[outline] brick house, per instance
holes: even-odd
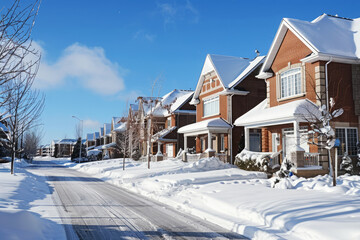
[[[305,111],[315,113],[321,105],[326,104],[326,98],[334,98],[336,103],[335,108],[342,108],[346,111],[340,117],[333,119],[332,123],[336,133],[336,137],[342,141],[339,150],[340,155],[347,151],[351,156],[356,154],[356,143],[359,139],[360,109],[360,52],[355,50],[360,48],[360,44],[358,32],[360,31],[360,19],[349,19],[323,14],[311,22],[294,19],[283,18],[260,72],[256,77],[266,81],[266,99],[253,109],[236,120],[235,125],[245,127],[245,150],[257,151],[251,133],[255,131],[261,132],[261,152],[277,152],[282,150],[281,159],[285,157],[291,159],[297,166],[297,174],[303,176],[312,176],[328,172],[329,164],[325,149],[320,149],[316,146],[307,144],[309,122],[304,119]]]
[[[162,121],[157,122],[161,122],[165,121],[165,126],[152,136],[152,154],[163,155],[170,158],[176,157],[176,156],[180,149],[184,149],[184,145],[183,134],[178,134],[177,130],[183,126],[196,122],[196,110],[195,106],[189,104],[194,92],[192,91],[175,89],[169,93],[162,97],[161,102],[158,103],[154,110],[153,115],[159,118],[162,118]]]
[[[240,127],[234,127],[233,122],[240,116],[255,106],[266,97],[265,92],[266,88],[264,81],[256,78],[255,77],[259,72],[261,66],[265,58],[264,56],[258,56],[254,59],[207,54],[194,94],[190,103],[196,106],[196,123],[191,124],[180,128],[178,132],[184,134],[184,148],[187,152],[189,147],[195,147],[197,153],[207,152],[209,156],[216,155],[221,156],[224,161],[233,162],[235,154],[238,152],[238,147],[244,130]],[[188,144],[188,139],[195,138],[195,146]]]

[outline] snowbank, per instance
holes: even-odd
[[[0,239],[32,239],[36,240],[41,239],[66,239],[65,232],[51,197],[51,189],[42,176],[35,175],[25,170],[29,164],[22,160],[16,160],[15,165],[15,175],[10,175],[10,163],[0,164]]]
[[[91,174],[108,182],[162,202],[186,213],[192,214],[254,239],[360,239],[360,180],[360,176],[339,176],[337,188],[331,187],[332,182],[330,176],[324,176],[308,179],[294,177],[282,180],[272,188],[272,179],[266,179],[265,173],[245,171],[224,163],[215,158],[211,158],[192,163],[186,163],[176,160],[167,160],[159,162],[151,162],[151,168],[147,169],[147,162],[137,162],[127,159],[125,163],[125,171],[122,170],[122,159],[117,159],[73,165],[74,169]]]

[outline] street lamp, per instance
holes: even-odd
[[[80,164],[80,160],[82,157],[82,142],[83,126],[83,120],[82,120],[75,116],[71,116],[74,118],[80,121],[81,128],[80,135],[80,145],[79,158],[79,162]]]

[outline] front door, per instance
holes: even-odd
[[[171,142],[170,144],[166,144],[166,150],[167,156],[171,158],[174,157],[173,154],[173,145]]]

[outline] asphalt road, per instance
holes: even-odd
[[[181,213],[172,208],[139,195],[137,195],[126,190],[112,185],[83,173],[54,164],[49,161],[35,161],[31,171],[34,173],[45,175],[50,186],[53,190],[53,198],[56,205],[65,228],[66,234],[68,239],[175,239],[246,239],[245,237],[228,231],[218,226],[205,221],[193,216]]]

